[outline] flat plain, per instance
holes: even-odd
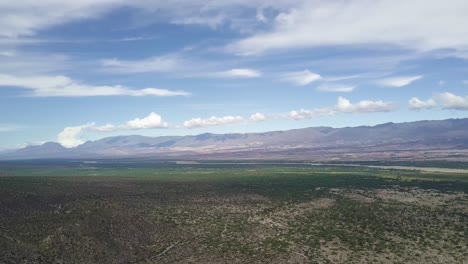
[[[42,161],[38,162],[4,162],[0,164],[0,263],[468,263],[468,173],[458,173],[329,165],[315,166],[304,164],[247,164],[225,163],[195,164],[188,162],[87,162]]]

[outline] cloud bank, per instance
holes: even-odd
[[[385,102],[381,100],[375,101],[367,100],[363,100],[353,104],[347,99],[343,97],[339,97],[337,104],[335,107],[336,110],[346,113],[362,113],[385,112],[389,112],[397,109],[397,105],[390,102]]]
[[[244,122],[244,118],[240,116],[227,116],[219,117],[214,116],[205,119],[201,118],[193,118],[184,122],[183,125],[186,128],[195,128],[213,126],[225,125],[230,124],[234,124]]]
[[[148,129],[161,129],[168,128],[169,124],[163,121],[162,117],[156,113],[152,112],[147,116],[143,118],[136,118],[129,121],[121,125],[117,125],[107,124],[102,126],[98,126],[93,122],[82,125],[69,127],[64,128],[57,136],[57,141],[61,144],[66,147],[75,147],[84,143],[85,141],[81,138],[82,134],[86,131],[103,132],[110,132],[131,130]]]
[[[446,110],[462,110],[460,111],[468,110],[468,96],[461,96],[448,92],[440,93],[425,101],[418,98],[414,97],[409,100],[409,109],[412,110],[431,109],[435,108],[439,105]]]

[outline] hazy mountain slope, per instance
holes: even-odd
[[[420,153],[415,151],[436,151],[448,153],[457,150],[465,153],[468,148],[468,119],[451,119],[436,121],[422,121],[403,123],[387,123],[375,126],[346,127],[342,128],[318,127],[260,133],[234,134],[213,134],[207,133],[194,136],[179,136],[147,137],[138,135],[110,137],[94,141],[89,141],[77,147],[69,149],[63,147],[59,144],[50,142],[40,146],[32,146],[1,156],[5,159],[52,158],[89,158],[112,157],[142,157],[165,158],[183,157],[188,158],[266,158],[321,159],[355,157],[367,154],[369,158],[379,158],[380,153],[386,153],[388,157],[401,156],[403,152],[414,151],[415,155]]]

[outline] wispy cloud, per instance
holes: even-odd
[[[223,1],[183,0],[177,4],[161,1],[130,1],[114,0],[92,1],[71,1],[44,0],[26,3],[9,1],[0,3],[0,36],[10,37],[27,36],[33,36],[39,31],[54,26],[71,22],[97,18],[119,8],[129,8],[136,13],[130,27],[143,27],[149,24],[163,21],[171,24],[194,25],[206,26],[214,29],[221,25],[228,23],[233,27],[240,20],[247,20],[245,27],[251,26],[257,22],[264,23],[256,16],[247,16],[239,10],[249,9],[254,11],[260,8],[272,8],[276,10],[286,10],[295,6],[297,1],[278,1],[264,2],[243,0]]]
[[[83,66],[81,61],[76,60],[72,63],[70,57],[62,54],[50,53],[34,52],[14,50],[6,50],[4,56],[0,56],[0,74],[21,75],[46,75],[51,73],[49,72],[67,71],[74,66],[79,67]]]
[[[19,127],[14,125],[0,124],[0,132],[9,132],[16,131],[20,128]]]
[[[408,85],[414,82],[423,78],[423,76],[422,75],[418,75],[416,76],[400,76],[382,79],[377,81],[378,84],[380,85],[392,87],[403,87]]]
[[[280,12],[275,18],[271,30],[259,32],[239,41],[229,45],[226,49],[231,52],[238,54],[249,55],[263,53],[268,51],[337,45],[380,45],[384,44],[421,51],[445,49],[466,50],[466,43],[468,43],[468,28],[461,29],[453,26],[454,20],[456,24],[468,24],[468,19],[466,15],[468,7],[463,0],[453,0],[449,6],[439,1],[415,1],[409,2],[384,0],[377,1],[302,1],[286,11]],[[390,29],[385,31],[381,29]]]
[[[322,78],[319,74],[315,73],[312,72],[306,69],[302,71],[290,72],[282,74],[281,79],[281,80],[290,82],[296,85],[303,86],[307,85],[311,83],[322,79]]]
[[[355,86],[338,84],[324,84],[317,87],[318,92],[319,91],[328,92],[352,92],[355,88]]]
[[[193,77],[216,78],[254,78],[262,76],[261,72],[257,70],[248,68],[235,68],[219,71],[219,65],[214,64],[208,60],[202,60],[204,61],[190,59],[188,55],[184,57],[183,52],[156,57],[151,57],[138,60],[130,60],[108,59],[101,60],[100,63],[104,72],[112,74],[124,74],[147,73],[170,73],[172,77],[178,77],[189,78]]]
[[[120,60],[115,58],[111,59],[104,59],[100,61],[101,65],[106,72],[110,73],[131,74],[136,73],[159,72],[173,72],[178,71],[188,66],[186,61],[175,55],[164,55],[166,56],[152,57],[139,60]]]
[[[233,69],[212,74],[212,76],[217,77],[236,78],[253,78],[262,76],[261,72],[256,70],[244,68],[236,68],[238,69]],[[210,75],[209,73],[208,76]]]
[[[138,97],[145,96],[157,96],[161,97],[170,96],[187,96],[191,94],[184,91],[174,91],[165,89],[157,88],[131,89],[131,88],[119,85],[103,86],[90,85],[81,83],[66,76],[43,76],[23,77],[8,75],[0,75],[0,86],[13,87],[20,87],[32,91],[31,96],[44,97],[79,97],[102,96],[134,96]]]

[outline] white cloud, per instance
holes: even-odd
[[[283,74],[281,78],[282,80],[290,82],[297,85],[304,86],[311,83],[319,80],[323,78],[318,74],[312,72],[308,70],[302,70],[304,71],[291,72]]]
[[[184,122],[183,124],[185,128],[194,128],[201,127],[216,126],[221,125],[234,124],[244,122],[244,119],[240,116],[229,116],[219,117],[213,116],[211,117],[206,119],[198,118],[193,118]]]
[[[330,92],[352,92],[355,88],[355,86],[346,85],[336,84],[324,84],[317,87],[318,92],[319,91]]]
[[[153,112],[146,117],[141,119],[140,118],[136,118],[127,122],[125,128],[130,129],[139,129],[158,128],[167,128],[168,126],[167,122],[163,122],[161,116]]]
[[[265,114],[261,113],[256,113],[252,115],[251,115],[249,119],[250,120],[254,122],[259,122],[267,120],[267,116]]]
[[[82,0],[78,1],[44,0],[39,1],[24,0],[20,1],[0,1],[0,36],[15,38],[21,36],[34,36],[38,31],[70,22],[97,18],[120,8],[131,8],[131,12],[137,12],[130,23],[132,27],[144,26],[161,21],[174,24],[180,24],[201,25],[215,28],[225,23],[233,22],[243,19],[254,23],[258,21],[256,16],[246,17],[242,10],[248,8],[254,11],[260,8],[271,8],[285,10],[303,0],[285,1],[274,1],[268,2],[257,0],[232,0],[228,1],[206,0],[179,0],[175,2],[136,0],[132,1],[116,0]],[[252,23],[244,23],[250,24],[252,28]]]
[[[394,110],[398,107],[394,104],[389,102],[385,102],[381,100],[376,101],[364,100],[358,102],[354,104],[347,99],[343,97],[339,97],[336,106],[335,105],[336,110],[347,113],[361,113],[384,112],[389,112]]]
[[[76,60],[72,63],[69,57],[61,54],[17,51],[7,51],[5,55],[9,55],[7,56],[0,57],[1,62],[0,65],[0,74],[10,74],[16,76],[29,75],[43,75],[51,72],[64,71],[68,71],[72,65],[78,67],[83,67],[82,62]]]
[[[152,57],[139,60],[130,60],[108,59],[101,60],[100,63],[106,73],[117,74],[123,74],[146,73],[152,72],[157,73],[169,73],[177,75],[175,76],[192,77],[226,78],[254,78],[259,77],[263,74],[257,70],[246,68],[235,68],[223,71],[217,71],[220,65],[216,65],[209,61],[198,61],[190,60],[187,56],[183,58],[182,53],[156,57]]]
[[[57,142],[66,147],[74,147],[82,144],[85,142],[81,137],[83,131],[93,127],[96,124],[92,123],[88,123],[83,125],[70,127],[65,127],[64,130],[59,133],[57,137]]]
[[[233,69],[226,71],[221,72],[214,74],[214,76],[225,77],[234,78],[238,77],[243,78],[251,78],[260,77],[262,73],[256,70],[243,68],[239,68],[237,69]]]
[[[468,6],[465,0],[453,0],[448,4],[442,1],[432,0],[415,0],[411,1],[397,0],[382,0],[378,1],[360,0],[350,1],[303,1],[280,13],[276,18],[270,31],[258,33],[234,43],[226,47],[230,51],[243,55],[256,54],[271,50],[314,47],[332,45],[380,45],[384,44],[421,51],[447,49],[466,50],[468,42],[468,27],[456,26],[468,24]]]
[[[104,132],[112,132],[129,130],[150,129],[154,129],[169,128],[169,124],[166,122],[164,122],[161,116],[153,112],[152,111],[149,115],[143,118],[136,118],[129,121],[124,124],[119,125],[107,124],[102,126],[98,126],[93,122],[78,126],[66,127],[63,131],[59,133],[57,137],[57,141],[61,144],[66,147],[74,147],[84,143],[85,142],[81,137],[85,131]]]
[[[406,86],[410,84],[415,81],[419,80],[423,78],[423,76],[419,75],[417,76],[403,76],[388,78],[377,81],[377,83],[384,86],[397,87],[401,87]]]
[[[444,109],[463,110],[468,110],[468,96],[459,96],[449,92],[440,93],[437,97],[441,104]]]
[[[431,98],[425,101],[421,100],[418,98],[416,97],[414,97],[409,100],[409,109],[414,110],[428,109],[432,109],[436,107],[437,105],[436,101],[435,100]]]
[[[130,27],[144,26],[156,22],[166,22],[170,23],[204,25],[214,28],[229,22],[230,26],[242,24],[238,29],[245,32],[247,28],[256,33],[229,46],[229,50],[237,53],[252,54],[272,50],[322,46],[329,45],[378,45],[387,44],[421,51],[431,50],[452,49],[461,54],[467,50],[468,36],[468,27],[454,26],[468,24],[466,0],[451,0],[450,4],[435,0],[383,0],[377,1],[361,0],[339,1],[282,0],[274,1],[248,0],[231,0],[227,1],[205,0],[152,1],[138,0],[133,1],[115,0],[86,0],[76,1],[44,0],[40,1],[25,0],[21,1],[0,1],[0,36],[15,38],[19,36],[31,36],[44,29],[74,21],[98,18],[113,10],[128,8],[136,13]],[[277,14],[272,20],[266,18],[262,10],[269,10],[268,15]]]
[[[303,109],[299,110],[294,110],[290,112],[286,117],[291,118],[297,120],[309,118],[321,117],[326,116],[331,116],[335,114],[337,112],[332,108],[316,108],[318,109],[307,110]]]
[[[129,130],[149,129],[160,128],[169,128],[169,124],[166,122],[164,122],[161,116],[153,112],[152,111],[149,115],[143,118],[136,118],[125,123],[121,125],[116,125],[108,124],[101,126],[95,126],[89,127],[89,130],[101,132],[109,132]]]
[[[47,76],[19,77],[10,75],[0,74],[0,86],[4,86],[19,87],[27,89],[32,92],[32,96],[45,97],[77,97],[100,96],[173,96],[187,96],[191,94],[184,91],[175,91],[157,88],[131,89],[127,87],[118,85],[110,86],[94,86],[80,83],[65,76]]]
[[[0,4],[0,36],[10,37],[27,36],[33,35],[39,30],[52,26],[71,21],[84,19],[93,18],[101,14],[109,8],[109,4],[116,1],[92,1],[88,0],[80,1],[67,2],[56,0],[32,1],[2,1]]]
[[[178,56],[172,55],[164,55],[166,56],[154,57],[147,58],[140,60],[128,60],[108,59],[100,60],[101,64],[107,72],[112,73],[119,73],[130,74],[135,73],[158,72],[171,72],[178,71],[188,66],[188,62],[182,59]]]

